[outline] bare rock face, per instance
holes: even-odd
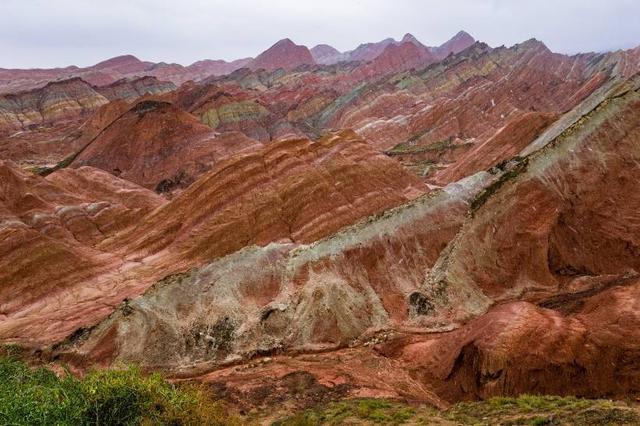
[[[221,60],[206,60],[198,61],[188,66],[178,64],[156,63],[142,61],[131,55],[125,55],[112,58],[91,66],[83,68],[72,66],[64,68],[46,69],[0,69],[0,94],[14,93],[43,87],[50,82],[76,78],[80,78],[94,86],[108,86],[124,79],[133,80],[143,77],[155,77],[162,81],[168,81],[177,85],[190,80],[200,80],[213,75],[221,75],[230,73],[247,65],[253,58],[245,58],[229,62]]]
[[[123,55],[121,56],[115,57],[101,62],[91,67],[94,70],[107,73],[128,74],[142,72],[148,69],[151,64],[147,62],[144,62],[132,55]]]
[[[154,76],[161,80],[173,82],[174,84],[179,85],[189,81],[193,81],[202,80],[208,77],[228,74],[246,66],[251,62],[252,58],[244,58],[228,62],[223,60],[203,60],[195,62],[191,65],[185,66],[178,64],[172,64],[160,63],[156,64],[148,71],[144,73],[145,75]]]
[[[465,227],[443,267],[432,278],[437,281],[473,282],[494,298],[505,298],[513,294],[560,289],[575,277],[584,276],[622,274],[639,269],[634,253],[636,227],[634,216],[635,203],[630,186],[635,174],[640,172],[633,164],[637,155],[638,117],[636,80],[631,80],[629,89],[625,84],[614,86],[601,103],[540,150],[507,166],[499,185],[487,189],[474,205],[474,219]]]
[[[397,87],[385,90],[377,96],[359,96],[337,115],[328,120],[331,126],[353,128],[377,146],[425,177],[428,182],[439,186],[482,169],[470,168],[469,155],[485,143],[496,144],[523,136],[530,141],[542,131],[547,120],[531,120],[532,131],[527,134],[508,136],[511,131],[520,131],[518,123],[524,123],[530,112],[559,115],[571,109],[617,74],[616,67],[608,61],[616,61],[613,55],[586,55],[569,57],[552,53],[540,42],[531,40],[514,47],[491,49],[485,45],[477,44],[460,53],[431,66],[422,72],[413,73],[400,79],[393,77]],[[494,156],[494,165],[508,158],[508,156]]]
[[[289,39],[284,39],[279,41],[268,49],[259,55],[247,65],[252,69],[264,69],[270,71],[282,68],[286,70],[291,70],[301,65],[310,64],[314,64],[315,62],[308,48],[304,46],[297,45]]]
[[[637,308],[640,292],[638,279],[609,280],[606,288],[545,302],[542,307],[526,302],[513,302],[499,305],[459,330],[425,338],[408,338],[401,343],[381,344],[378,351],[387,357],[403,363],[416,379],[446,401],[484,399],[499,395],[517,395],[534,392],[546,394],[623,398],[630,393],[637,392],[640,365],[634,354],[640,342]],[[626,325],[621,327],[619,322],[622,317]]]
[[[151,76],[138,79],[122,80],[107,86],[91,86],[79,78],[52,83],[42,88],[16,94],[0,96],[0,158],[11,160],[25,168],[38,172],[54,168],[59,164],[68,163],[73,156],[96,136],[108,123],[102,123],[105,117],[122,114],[125,101],[133,101],[143,96],[158,95],[175,89],[172,83],[161,82]],[[118,101],[108,105],[109,100]]]

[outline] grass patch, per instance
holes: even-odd
[[[637,410],[609,400],[592,400],[570,397],[523,395],[517,398],[496,397],[486,401],[458,404],[444,413],[446,419],[462,424],[487,425],[574,425],[596,424],[601,425],[631,425],[640,423],[640,417]]]
[[[415,146],[414,143],[424,135],[427,131],[415,135],[405,142],[396,145],[390,150],[385,153],[391,156],[395,155],[410,154],[429,152],[439,152],[457,148],[462,145],[453,145],[453,137],[438,141],[428,145],[423,145]]]
[[[520,159],[518,158],[515,166],[510,170],[506,171],[492,184],[486,188],[475,197],[470,204],[470,211],[473,216],[487,201],[491,196],[495,193],[505,184],[519,175],[527,171],[528,165],[528,158]],[[505,166],[501,163],[500,165],[496,166],[498,170],[502,171]]]
[[[405,423],[416,416],[416,411],[411,407],[402,403],[381,399],[367,398],[341,401],[332,403],[325,406],[307,410],[287,418],[274,422],[273,426],[301,426],[324,425],[338,425],[358,421],[368,424],[401,425]]]
[[[517,398],[494,398],[484,401],[458,404],[445,411],[439,411],[428,406],[413,406],[400,402],[381,399],[359,399],[336,402],[299,413],[275,422],[273,426],[304,426],[349,424],[414,425],[529,425],[537,426],[548,425],[633,425],[640,424],[638,409],[608,400],[591,400],[567,397],[523,395]]]
[[[142,424],[165,425],[240,425],[240,421],[227,413],[221,404],[211,399],[204,387],[195,385],[178,386],[168,383],[159,374],[143,375],[139,369],[132,367],[120,370],[97,370],[89,372],[82,378],[77,378],[67,373],[60,377],[48,368],[31,368],[13,355],[14,349],[5,350],[5,355],[0,357],[0,424],[5,425],[137,425]]]
[[[79,154],[79,153],[72,154],[63,159],[59,163],[52,167],[36,167],[31,170],[41,176],[46,176],[58,170],[68,167]]]

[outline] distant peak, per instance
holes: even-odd
[[[469,38],[473,39],[473,37],[467,32],[463,30],[459,31],[453,38]]]
[[[101,62],[100,62],[94,66],[98,67],[102,67],[112,65],[127,63],[140,63],[141,61],[136,57],[132,55],[128,54],[129,55],[122,55],[111,58]]]
[[[336,49],[330,45],[326,44],[319,44],[315,46],[311,49]]]
[[[319,44],[310,49],[312,55],[337,55],[341,53],[338,50],[331,46],[327,44]]]
[[[284,38],[275,43],[273,46],[298,46],[292,40],[288,38]]]
[[[247,65],[253,70],[263,68],[270,71],[280,68],[289,70],[303,64],[315,64],[312,54],[306,46],[296,44],[287,37],[277,42],[268,49],[260,54],[252,61]]]
[[[417,41],[416,37],[410,33],[406,33],[401,40],[401,42],[408,42]]]
[[[518,47],[520,47],[530,49],[538,49],[550,51],[546,45],[541,41],[535,38],[532,38],[516,45]]]

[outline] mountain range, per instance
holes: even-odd
[[[634,188],[640,177],[640,47],[612,52],[562,55],[535,39],[493,48],[461,31],[441,46],[429,47],[410,34],[340,52],[326,44],[308,48],[285,38],[255,57],[231,62],[206,60],[187,65],[143,62],[132,56],[116,57],[87,68],[0,70],[0,296],[0,343],[20,346],[29,362],[68,366],[74,373],[129,362],[174,379],[209,383],[222,399],[242,410],[271,415],[282,407],[301,411],[320,402],[367,397],[409,400],[443,409],[457,402],[536,393],[626,400],[640,391],[640,198]]]

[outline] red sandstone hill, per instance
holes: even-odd
[[[210,76],[227,74],[245,66],[250,62],[251,58],[228,62],[221,60],[205,60],[196,62],[188,66],[177,64],[155,63],[142,61],[130,54],[109,59],[89,67],[81,68],[75,66],[55,69],[32,69],[28,70],[10,69],[0,69],[0,93],[12,93],[41,87],[52,81],[63,80],[78,77],[92,85],[97,86],[109,85],[123,79],[134,79],[146,76],[156,77],[161,80],[179,84],[189,80],[199,80]]]
[[[92,166],[121,177],[158,192],[168,192],[188,186],[202,173],[210,168],[218,159],[230,154],[260,144],[241,135],[228,135],[217,139],[214,132],[192,115],[166,102],[146,100],[137,103],[107,123],[103,123],[100,131],[74,158],[71,167]]]
[[[397,41],[392,38],[388,38],[376,43],[368,43],[362,44],[355,49],[344,53],[342,57],[334,55],[328,57],[334,59],[330,62],[325,58],[325,63],[334,63],[340,60],[362,61],[367,62],[375,59],[379,56],[390,46],[406,43],[411,43],[421,49],[426,49],[432,54],[435,59],[440,60],[452,53],[459,53],[472,45],[476,41],[468,33],[461,31],[440,46],[432,47],[428,47],[423,44],[413,35],[409,33],[405,34],[401,40]]]
[[[57,310],[67,311],[71,322],[73,316],[80,317],[86,314],[80,306],[58,298],[71,288],[77,288],[78,283],[93,283],[83,289],[87,298],[106,295],[97,291],[94,280],[96,276],[119,267],[122,263],[121,259],[97,249],[96,245],[104,239],[137,221],[141,217],[164,202],[162,198],[138,186],[96,169],[88,168],[61,171],[45,178],[24,172],[10,162],[0,161],[0,272],[0,327],[4,336],[26,336],[30,326],[17,317],[15,323],[7,319],[17,312],[53,312]],[[55,333],[56,325],[42,323],[36,326],[43,333]]]
[[[90,324],[112,313],[114,305],[103,302],[139,295],[149,286],[165,276],[232,253],[250,244],[264,245],[277,241],[311,241],[324,237],[353,222],[416,197],[425,190],[421,182],[392,160],[375,151],[351,132],[343,132],[315,143],[303,140],[283,141],[235,155],[218,164],[170,202],[133,222],[125,219],[119,224],[130,228],[117,234],[106,233],[98,238],[97,252],[79,249],[75,258],[53,252],[46,247],[59,243],[43,239],[41,250],[56,256],[50,260],[45,256],[42,261],[55,267],[61,275],[53,275],[48,285],[40,284],[29,273],[20,278],[16,274],[26,270],[18,264],[0,264],[1,282],[13,282],[6,289],[7,294],[18,294],[22,289],[34,284],[38,289],[34,294],[24,293],[20,298],[10,297],[0,309],[4,316],[0,326],[1,340],[23,336],[22,341],[54,341],[68,335],[77,327]],[[45,181],[65,181],[73,169],[55,171]],[[7,251],[27,245],[17,233],[8,243]],[[34,192],[14,185],[15,200]],[[30,176],[31,186],[44,185],[42,177]],[[47,289],[58,288],[56,292],[48,291],[57,303],[47,300]],[[102,196],[86,201],[96,203],[96,213]],[[40,269],[38,277],[47,277],[47,267]],[[51,205],[66,205],[70,202],[61,200]],[[117,182],[122,180],[104,173],[103,175]],[[57,184],[67,189],[73,185]],[[73,309],[78,313],[71,318]]]
[[[254,69],[264,68],[271,71],[281,67],[289,70],[301,65],[318,63],[323,64],[334,64],[340,61],[371,61],[383,52],[387,46],[408,41],[422,48],[423,46],[412,34],[407,34],[399,43],[391,38],[375,43],[364,43],[352,51],[341,53],[327,45],[320,45],[309,51],[303,46],[297,46],[288,39],[281,40],[262,54],[260,59],[245,58],[228,62],[223,60],[202,60],[186,66],[161,62],[155,63],[141,60],[132,55],[123,55],[106,60],[94,65],[82,68],[72,66],[63,68],[22,70],[16,69],[0,69],[0,93],[12,93],[41,87],[52,81],[80,77],[91,85],[106,86],[124,78],[152,76],[164,81],[169,81],[178,85],[190,80],[202,80],[208,77],[228,74],[248,65]],[[473,43],[473,38],[466,33],[461,32],[439,47],[428,48],[439,61],[451,53],[457,53]]]
[[[264,69],[270,71],[280,68],[287,70],[291,70],[301,65],[314,64],[315,62],[308,48],[304,46],[297,45],[289,39],[284,39],[279,41],[258,56],[247,65],[252,69]]]

